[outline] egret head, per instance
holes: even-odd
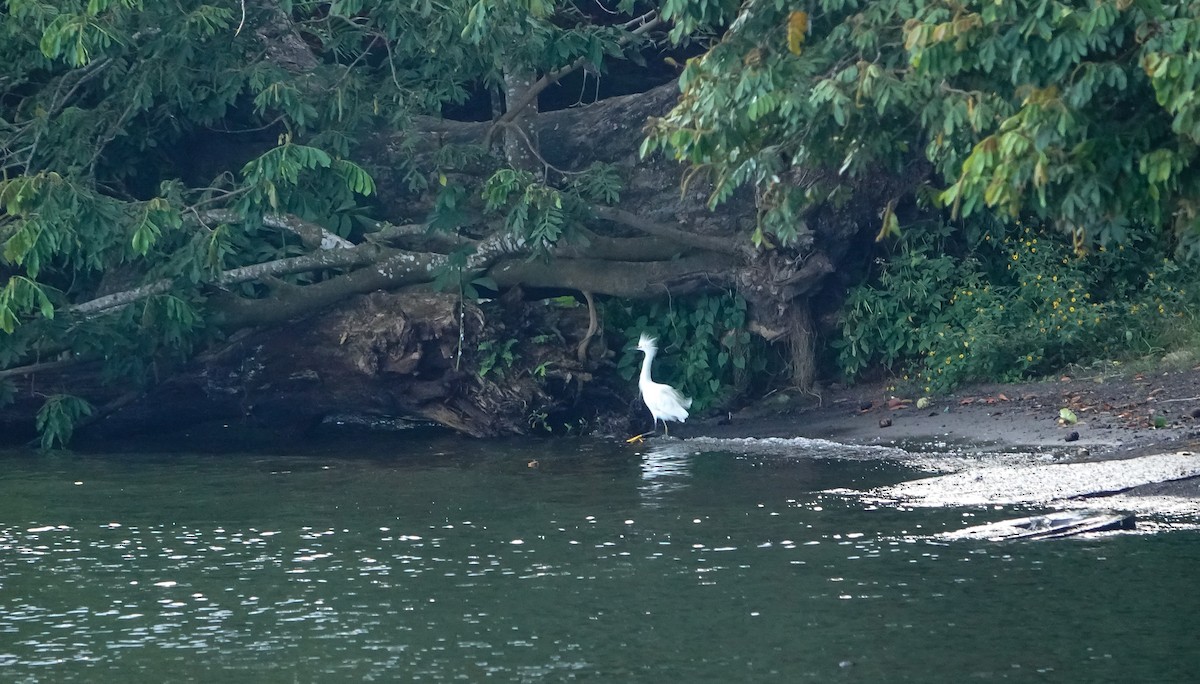
[[[656,344],[656,338],[651,337],[644,333],[642,333],[636,348],[640,351],[647,352],[657,349]]]

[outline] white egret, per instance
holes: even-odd
[[[656,432],[658,420],[662,420],[664,427],[664,436],[668,435],[667,420],[685,422],[689,415],[688,411],[693,401],[671,386],[653,381],[651,377],[651,365],[657,352],[656,339],[642,333],[636,348],[645,354],[641,369],[638,385],[642,399],[654,417],[654,430],[631,438],[627,441],[634,442]]]

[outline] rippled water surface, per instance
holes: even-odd
[[[588,441],[485,442],[397,437],[368,443],[315,445],[301,454],[0,454],[0,680],[52,682],[501,681],[704,682],[963,682],[968,681],[1199,682],[1200,534],[1188,532],[1007,544],[933,542],[926,535],[1019,514],[1017,510],[919,510],[876,508],[819,491],[890,484],[914,475],[894,462],[837,459],[837,450],[755,457],[677,442],[631,447]]]

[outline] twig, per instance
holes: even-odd
[[[241,10],[241,16],[239,24],[235,32],[235,39],[240,33],[240,32],[244,26],[246,17],[246,9],[245,0],[241,0],[240,4]]]
[[[560,168],[554,165],[543,157],[526,132],[519,126],[511,122],[507,122],[501,125],[506,129],[515,131],[519,136],[529,151],[538,161],[542,163],[545,169],[554,171],[565,177],[584,174],[588,170],[578,171],[572,171]]]
[[[593,297],[591,292],[583,289],[582,293],[588,306],[589,314],[589,327],[584,337],[577,346],[576,354],[577,358],[580,363],[586,363],[587,357],[588,345],[598,330],[598,319]]]

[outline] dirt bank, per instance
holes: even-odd
[[[1200,438],[1200,366],[1184,370],[1167,370],[1150,373],[1067,376],[1039,382],[973,385],[949,396],[930,398],[927,406],[920,397],[899,393],[883,383],[825,390],[819,396],[778,394],[736,414],[678,427],[677,434],[719,437],[804,437],[829,439],[852,444],[901,446],[934,442],[970,443],[982,446],[1039,447],[1085,457],[1119,457],[1121,453],[1162,447],[1172,449]],[[1061,410],[1067,408],[1078,419],[1072,423],[1061,419]]]
[[[1045,462],[1067,463],[1127,458],[1184,451],[1200,451],[1200,366],[1140,373],[1115,371],[1084,373],[1037,382],[974,385],[953,394],[919,403],[920,397],[899,393],[884,383],[826,390],[819,397],[806,395],[768,397],[751,408],[729,416],[680,426],[672,435],[723,438],[746,437],[801,437],[826,439],[853,445],[893,446],[913,452],[950,449],[960,452],[1032,451],[1042,455]],[[1183,497],[1200,501],[1200,476],[1187,479],[1140,485],[1120,490],[1123,496]]]

